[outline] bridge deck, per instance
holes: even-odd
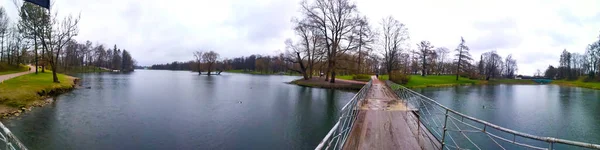
[[[361,110],[358,114],[357,119],[344,146],[344,149],[410,149],[421,149],[417,140],[417,138],[410,129],[406,119],[409,114],[406,107],[394,93],[386,84],[372,76],[372,86],[366,97],[359,106]]]

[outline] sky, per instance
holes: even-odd
[[[300,0],[136,0],[51,0],[53,12],[57,12],[58,16],[73,15],[80,15],[79,34],[75,39],[82,42],[87,40],[111,47],[116,44],[118,48],[128,50],[138,62],[138,66],[179,61],[193,60],[193,51],[215,51],[223,58],[246,56],[253,54],[274,55],[283,51],[285,47],[284,41],[289,38],[295,38],[291,21],[293,17],[300,17]],[[557,66],[560,53],[565,49],[571,52],[583,53],[588,45],[597,40],[600,33],[600,1],[594,0],[561,1],[553,0],[423,0],[416,1],[397,0],[354,0],[361,14],[368,17],[373,28],[379,30],[381,19],[390,15],[408,26],[412,45],[423,40],[428,40],[436,47],[446,47],[452,50],[459,44],[460,38],[464,37],[474,59],[478,60],[481,54],[495,49],[502,57],[512,54],[517,61],[519,69],[517,74],[533,75],[537,69],[543,71],[550,65]],[[16,7],[12,0],[0,0],[0,5],[5,7],[12,21],[17,22]]]

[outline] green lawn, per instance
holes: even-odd
[[[555,84],[569,86],[571,86],[587,88],[600,90],[600,82],[584,82],[584,81],[580,79],[580,80],[571,81],[565,80],[554,80],[550,83]]]
[[[26,71],[28,71],[28,66],[24,65],[9,65],[5,63],[0,63],[0,75],[10,74],[15,73]]]
[[[41,99],[43,95],[44,96],[49,95],[55,93],[61,93],[69,90],[73,88],[74,83],[74,79],[66,75],[58,74],[58,77],[61,83],[52,83],[52,74],[49,70],[45,73],[33,74],[29,74],[17,77],[7,80],[0,84],[0,104],[18,108],[30,105],[33,101]]]
[[[88,73],[105,72],[111,72],[110,70],[106,70],[95,66],[81,66],[79,67],[72,67],[68,68],[68,70],[64,72],[68,74],[71,73]]]
[[[527,79],[523,80],[511,79],[494,79],[487,82],[490,84],[536,84],[533,80],[529,80]]]
[[[228,70],[223,72],[236,73],[242,73],[258,75],[279,75],[279,73],[272,73],[274,72],[268,73],[258,71],[246,70],[248,71],[244,70],[243,70],[239,69],[241,70]],[[298,75],[301,75],[295,72],[284,72],[283,76],[284,75],[300,76]]]
[[[480,82],[477,80],[472,80],[467,78],[461,77],[457,80],[456,81],[456,76],[452,75],[431,75],[423,77],[424,76],[416,75],[411,75],[409,82],[404,86],[413,88],[426,87],[448,86],[459,85],[468,85],[477,84]]]

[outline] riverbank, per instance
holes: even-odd
[[[359,90],[368,82],[355,81],[351,80],[337,79],[336,77],[336,83],[329,83],[329,81],[325,81],[325,78],[318,77],[314,77],[308,80],[300,79],[298,79],[291,82],[290,81],[291,84],[295,84],[300,86],[322,88],[333,89],[354,90]]]
[[[500,79],[484,80],[475,80],[463,77],[459,77],[459,80],[456,80],[456,76],[452,75],[430,75],[425,77],[418,75],[411,75],[411,77],[407,84],[403,85],[408,88],[415,88],[438,87],[460,86],[477,85],[483,85],[506,84],[536,84],[534,81],[530,80],[504,79]]]
[[[550,83],[553,84],[564,86],[578,87],[587,88],[591,89],[600,90],[600,82],[585,82],[582,80],[569,81],[565,80],[554,80]]]
[[[32,107],[39,107],[49,103],[48,98],[64,93],[68,92],[75,88],[75,86],[79,79],[77,78],[61,74],[57,74],[61,83],[52,83],[52,72],[48,72],[35,74],[34,73],[20,76],[7,80],[0,84],[0,116],[7,117],[14,115],[18,116],[22,111],[31,110]]]
[[[297,73],[285,72],[276,73],[274,72],[263,72],[247,70],[227,70],[222,72],[235,73],[242,73],[246,74],[261,75],[284,75],[295,76],[299,76],[301,75]]]

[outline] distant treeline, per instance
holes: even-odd
[[[13,65],[22,64],[31,64],[35,66],[41,66],[41,73],[47,68],[54,70],[53,75],[54,82],[59,82],[55,72],[73,72],[82,71],[83,68],[88,69],[99,69],[98,67],[108,68],[113,70],[130,71],[134,71],[135,62],[130,53],[123,49],[118,49],[116,44],[113,49],[107,49],[103,44],[97,44],[93,45],[89,40],[82,44],[73,38],[78,35],[78,23],[80,18],[69,15],[63,19],[58,20],[54,20],[55,16],[39,6],[26,2],[18,10],[19,17],[18,20],[10,20],[7,15],[4,8],[0,5],[0,62]]]
[[[555,67],[551,65],[548,67],[544,73],[544,77],[552,79],[560,79],[575,80],[584,75],[586,81],[600,81],[600,35],[597,40],[588,45],[584,53],[582,54],[568,51],[564,49],[560,56],[559,62],[559,66]],[[537,76],[541,76],[543,74],[538,70]]]

